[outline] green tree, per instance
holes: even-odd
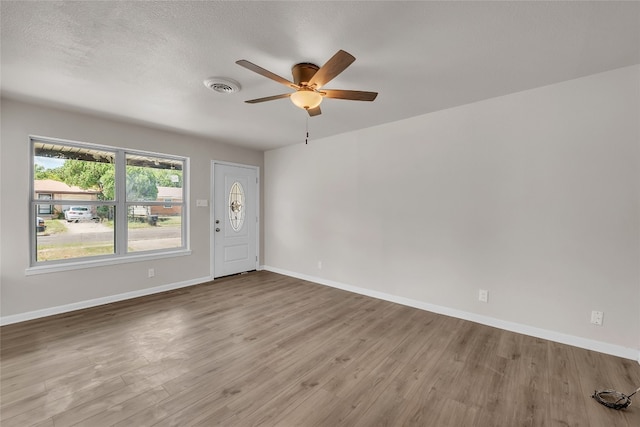
[[[93,189],[101,191],[97,197],[101,200],[115,200],[115,168],[113,164],[107,163],[68,159],[58,168],[48,170],[37,164],[34,169],[36,179],[53,179],[85,189]],[[133,166],[127,166],[126,173],[126,189],[128,201],[156,201],[158,192],[157,186],[181,186],[182,176],[182,171],[165,170]],[[173,182],[172,175],[178,175],[178,182]]]
[[[101,200],[115,200],[115,168],[111,167],[113,168],[108,169],[100,176],[99,180],[98,185],[101,191]]]
[[[158,189],[155,175],[152,169],[143,167],[129,166],[128,165],[126,173],[126,183],[127,201],[155,201],[157,198]]]
[[[62,167],[60,169],[60,174],[65,183],[78,186],[85,189],[93,188],[98,190],[100,187],[100,182],[101,178],[108,170],[113,169],[113,165],[106,163],[91,162],[75,160],[66,160]]]
[[[182,188],[182,171],[177,170],[165,169],[152,169],[155,176],[157,185],[163,187],[175,187]]]
[[[93,189],[101,191],[97,197],[101,200],[113,200],[115,197],[115,169],[114,165],[107,163],[96,162],[68,159],[58,168],[47,170],[47,177],[61,181],[69,185],[77,186],[84,189]],[[35,179],[43,179],[37,173]]]
[[[34,178],[38,180],[51,179],[60,181],[59,177],[57,173],[57,169],[46,169],[43,165],[34,164]]]

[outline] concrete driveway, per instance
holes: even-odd
[[[112,233],[113,229],[101,223],[96,222],[92,221],[83,221],[79,223],[62,221],[67,228],[67,234],[102,233],[107,232]]]
[[[63,233],[47,235],[38,234],[37,239],[38,245],[53,245],[77,243],[88,243],[113,242],[114,238],[114,229],[104,224],[91,221],[73,223],[63,222],[67,229],[67,232]],[[156,248],[175,247],[180,245],[181,230],[179,226],[159,226],[155,227],[135,228],[129,231],[128,236],[128,246],[134,250],[148,250]]]

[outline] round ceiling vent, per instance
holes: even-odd
[[[239,83],[231,79],[219,77],[212,77],[207,79],[203,82],[206,87],[214,91],[225,94],[229,94],[239,92],[241,87]]]

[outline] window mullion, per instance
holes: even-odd
[[[115,169],[116,179],[115,178],[116,186],[115,196],[116,212],[116,220],[114,228],[115,232],[115,244],[116,254],[121,255],[126,254],[126,250],[128,238],[127,233],[127,217],[126,194],[126,176],[125,153],[121,149],[116,152],[116,165]]]

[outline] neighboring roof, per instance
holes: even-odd
[[[183,189],[174,187],[163,187],[159,186],[158,191],[157,198],[160,199],[168,198],[181,200],[183,196]]]
[[[54,193],[77,194],[97,194],[101,192],[99,190],[85,189],[75,186],[70,186],[63,182],[53,180],[49,179],[43,180],[34,180],[34,189],[36,193]]]

